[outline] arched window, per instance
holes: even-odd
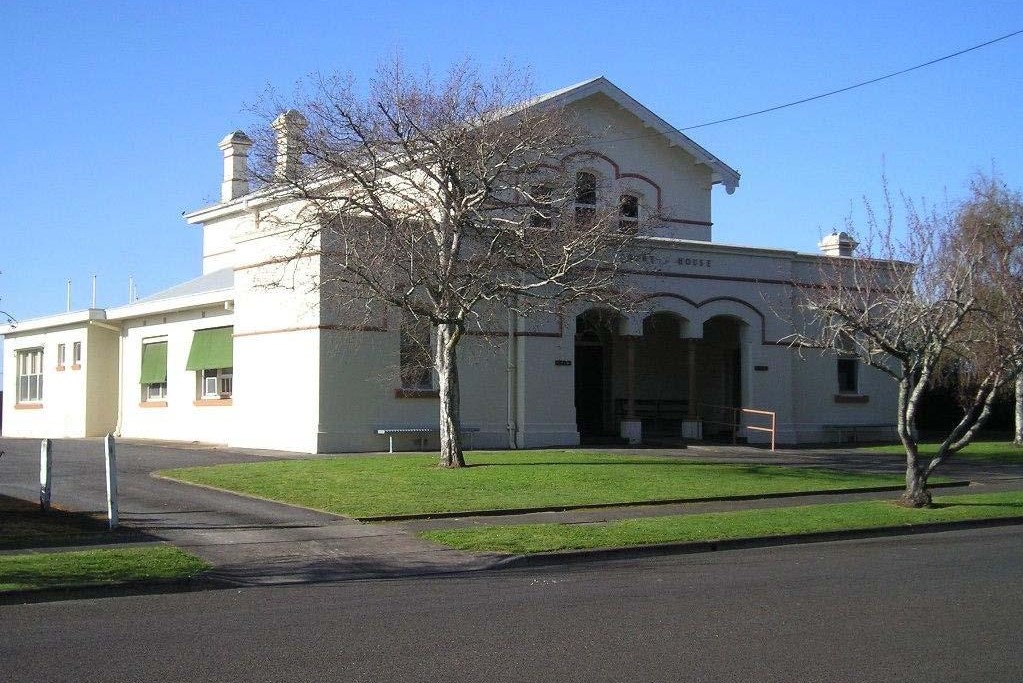
[[[529,221],[530,227],[539,228],[550,228],[552,223],[554,208],[551,202],[552,196],[552,188],[548,185],[538,185],[531,190],[534,209],[530,216]]]
[[[619,226],[622,231],[635,233],[638,229],[639,217],[639,197],[629,194],[622,194],[619,202],[620,212]]]
[[[584,227],[592,225],[596,217],[597,189],[597,178],[593,173],[582,171],[577,173],[576,177],[575,200],[575,219],[577,226]]]

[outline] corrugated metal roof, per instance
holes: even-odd
[[[234,288],[234,268],[225,268],[214,271],[138,300],[136,303],[152,302]]]

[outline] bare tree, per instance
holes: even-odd
[[[793,344],[844,352],[889,375],[898,385],[896,425],[898,436],[906,450],[906,489],[899,502],[910,507],[930,506],[927,479],[943,462],[970,443],[987,419],[998,391],[1015,380],[1023,360],[1023,228],[1020,198],[996,178],[976,177],[967,200],[941,210],[920,210],[906,201],[907,222],[902,235],[896,234],[893,206],[885,190],[885,214],[880,220],[869,206],[861,258],[830,258],[823,263],[818,286],[799,288],[797,309],[803,314]],[[925,463],[920,457],[916,418],[923,391],[946,381],[958,387],[963,414],[943,438],[934,457]]]
[[[385,305],[402,316],[403,380],[422,385],[428,380],[410,362],[432,344],[432,363],[439,389],[441,466],[464,466],[460,435],[458,345],[472,327],[482,329],[509,308],[519,315],[556,314],[577,299],[613,304],[620,298],[618,267],[628,259],[635,231],[616,202],[597,204],[596,193],[581,203],[573,164],[586,154],[594,137],[568,111],[531,98],[528,75],[509,67],[485,81],[472,64],[460,64],[438,81],[426,73],[411,73],[396,62],[381,68],[364,93],[351,77],[315,78],[306,83],[286,112],[274,105],[265,117],[277,116],[256,136],[255,173],[265,183],[264,192],[278,194],[283,208],[262,218],[276,229],[292,230],[299,246],[287,258],[300,258],[314,251],[322,261],[317,285],[322,300],[341,310]]]
[[[1014,389],[1014,444],[1018,446],[1023,446],[1023,372],[1016,377]]]

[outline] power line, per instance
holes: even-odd
[[[904,69],[824,93],[760,110],[678,129],[681,132],[751,117],[775,111],[831,96],[911,72],[982,48],[1018,35],[1023,34],[1023,28],[1010,33],[953,53]]]

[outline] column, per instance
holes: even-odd
[[[702,422],[699,418],[698,407],[699,397],[697,375],[697,351],[699,339],[690,338],[686,340],[688,352],[688,402],[687,419],[682,422],[682,438],[690,440],[702,440]]]
[[[642,442],[642,422],[636,417],[635,402],[635,345],[637,337],[632,335],[624,336],[626,345],[627,365],[626,400],[626,415],[620,425],[620,434],[631,445],[636,445]]]

